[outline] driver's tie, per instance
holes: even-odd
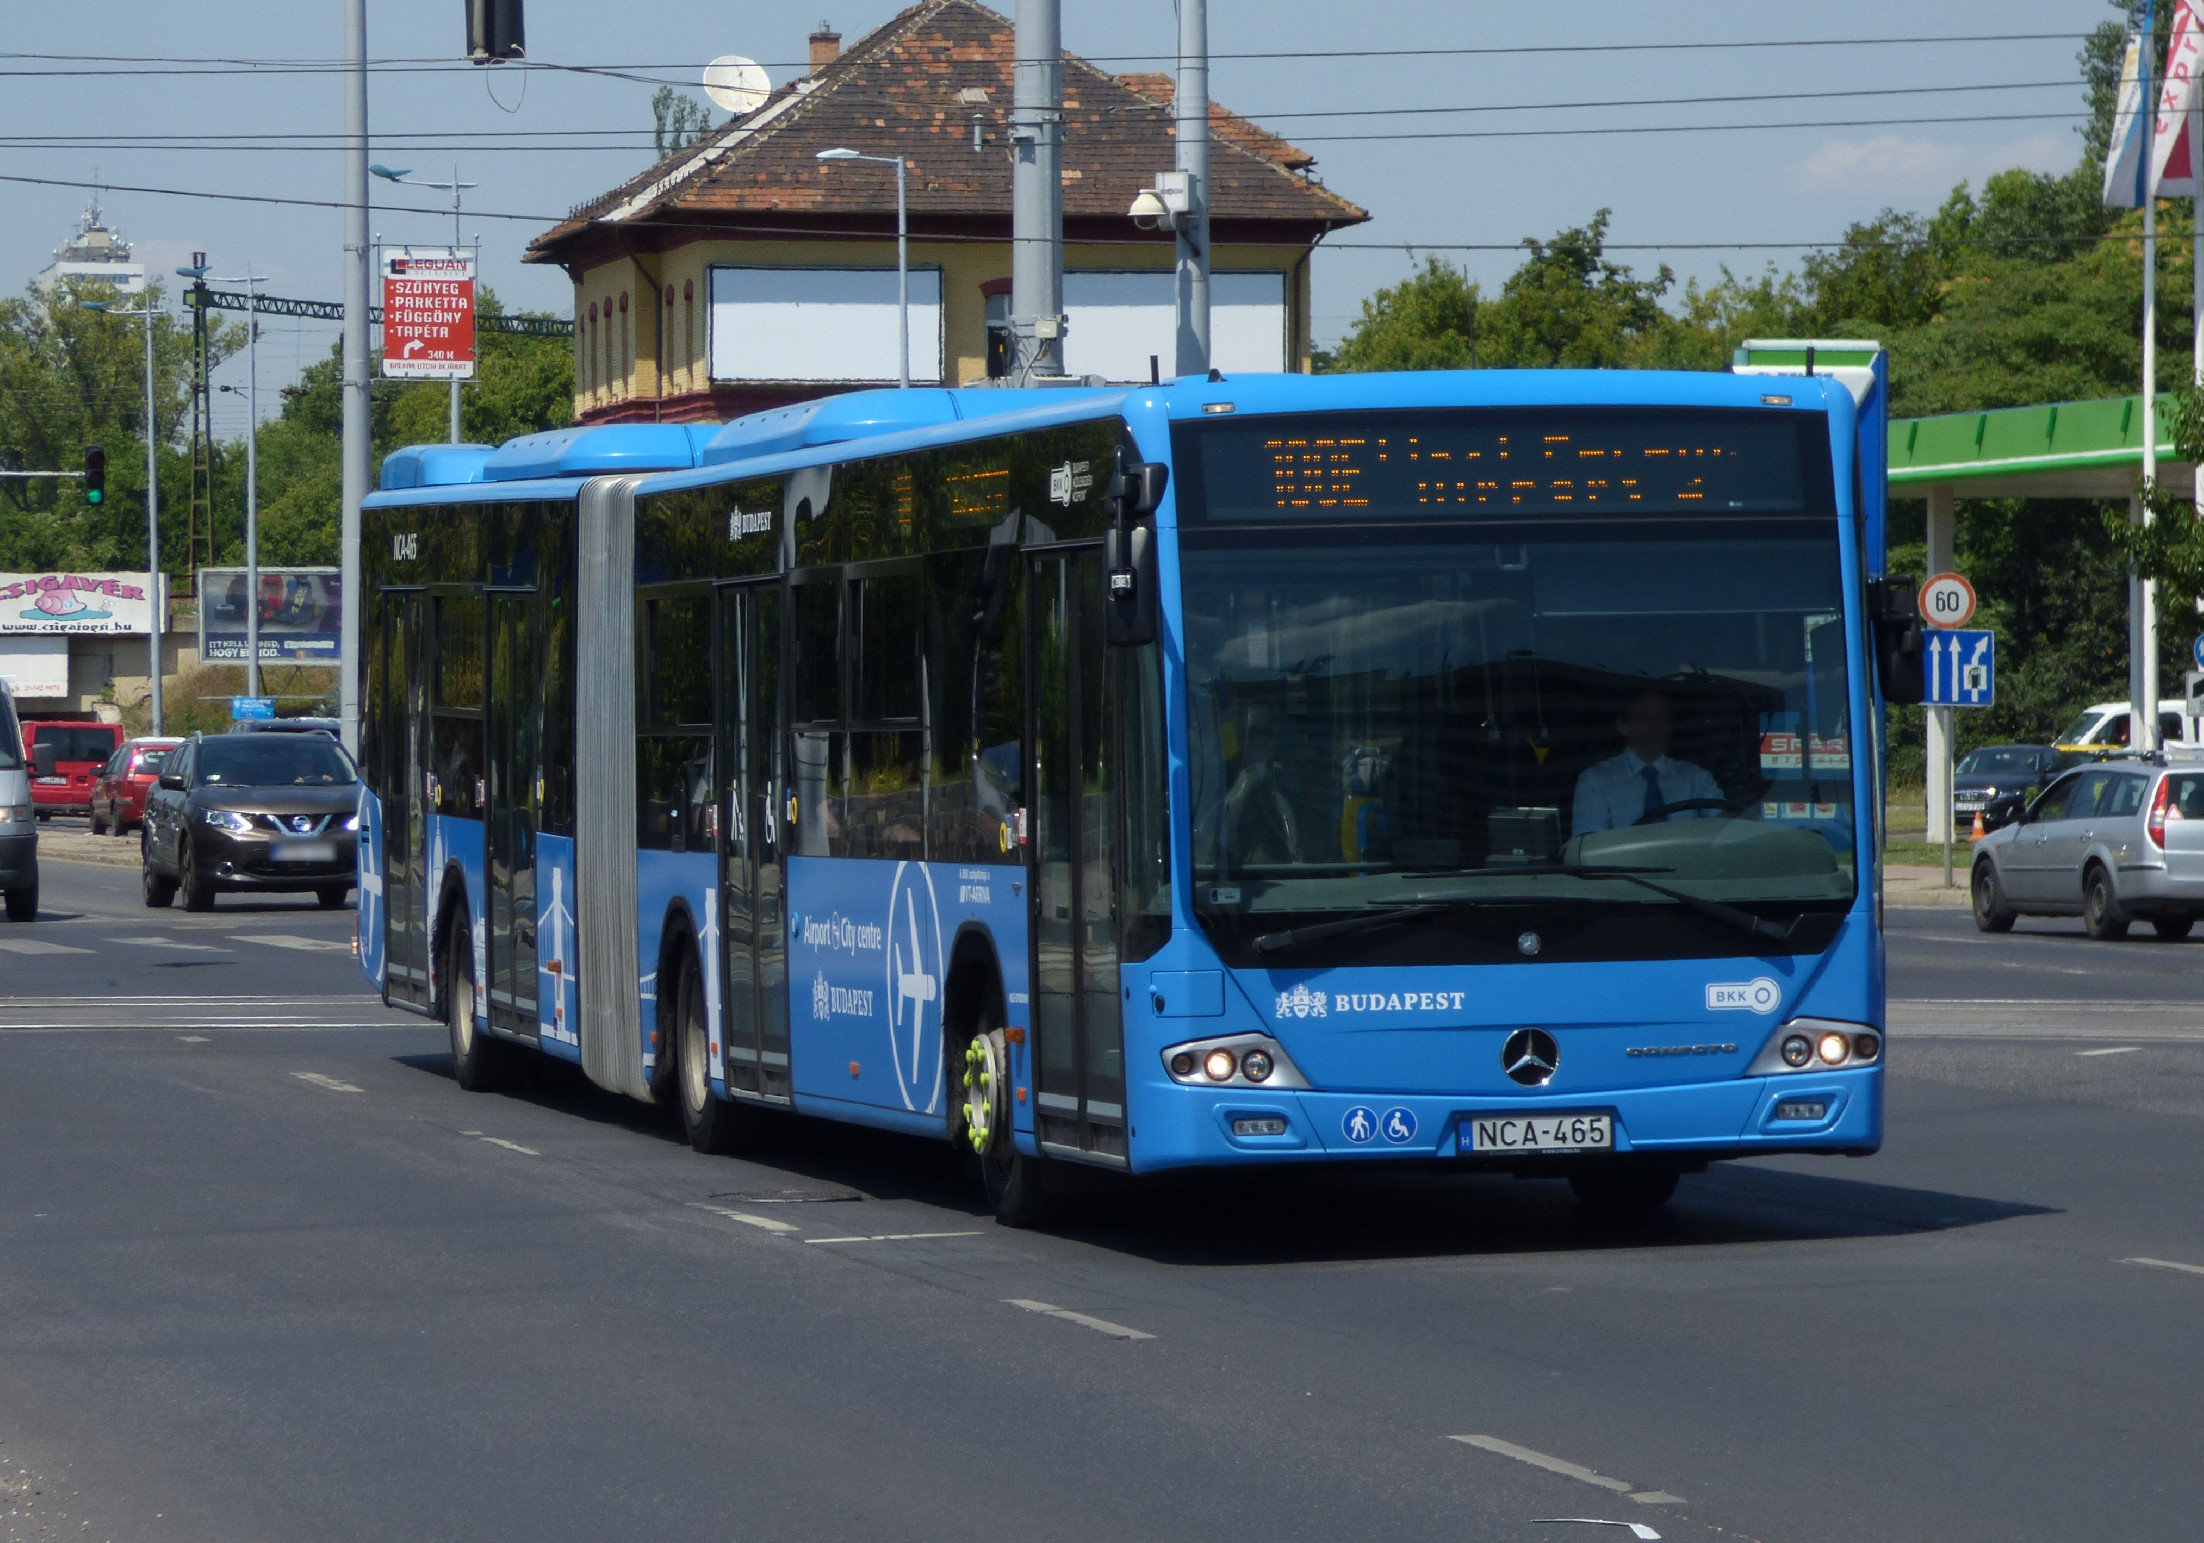
[[[1666,814],[1667,806],[1661,790],[1656,769],[1650,764],[1641,769],[1640,776],[1646,787],[1645,805],[1640,823],[1648,823],[1661,818]]]

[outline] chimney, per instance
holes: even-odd
[[[838,58],[840,53],[841,35],[832,29],[830,22],[822,21],[818,29],[809,35],[809,62],[811,71],[815,73]]]

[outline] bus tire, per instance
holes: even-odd
[[[1597,1215],[1614,1216],[1647,1212],[1666,1206],[1678,1187],[1680,1172],[1674,1165],[1615,1158],[1595,1167],[1582,1168],[1570,1175],[1570,1186],[1584,1211]]]
[[[677,968],[672,1047],[679,1060],[677,1084],[685,1135],[694,1151],[707,1155],[725,1155],[752,1143],[749,1127],[757,1116],[732,1101],[714,1097],[710,1080],[710,1043],[705,1011],[702,972],[694,949],[682,948]]]
[[[1971,880],[1971,906],[1976,925],[1983,933],[2006,933],[2012,930],[2017,917],[2005,900],[1992,863],[1986,858],[1975,865]]]
[[[2094,940],[2115,941],[2125,937],[2129,929],[2130,919],[2118,899],[2108,872],[2102,864],[2093,862],[2084,875],[2083,917],[2087,934]]]
[[[977,1161],[987,1198],[1000,1225],[1020,1229],[1042,1225],[1054,1215],[1057,1207],[1045,1161],[1018,1151],[1012,1127],[1010,1055],[1000,1013],[991,996],[978,1009],[974,1030],[964,1041],[958,1064],[957,1140]]]
[[[461,1089],[471,1092],[494,1091],[508,1084],[512,1069],[512,1049],[488,1034],[476,1020],[471,934],[465,911],[456,912],[446,933],[447,955],[444,998],[444,1014],[452,1053],[454,1077]]]

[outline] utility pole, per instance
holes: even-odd
[[[193,252],[191,266],[175,269],[177,275],[194,281],[183,297],[193,322],[192,369],[189,386],[191,405],[190,477],[187,510],[187,536],[184,569],[196,595],[195,573],[200,566],[200,536],[206,534],[206,566],[213,563],[212,511],[211,506],[212,450],[211,404],[209,374],[209,310],[205,277],[207,262],[205,252]]]
[[[118,318],[142,320],[144,327],[145,353],[145,416],[146,502],[151,621],[149,631],[150,729],[156,737],[164,732],[161,644],[165,614],[159,536],[158,512],[159,508],[155,322],[161,314],[149,288],[142,308],[134,311],[115,310],[105,301],[86,302],[90,308]]]
[[[369,209],[366,0],[345,0],[346,95],[343,372],[342,408],[341,619],[339,709],[342,743],[356,755],[360,746],[357,674],[362,627],[361,508],[371,480],[371,434],[369,388]]]
[[[1015,355],[1010,376],[1013,384],[1026,385],[1035,377],[1060,377],[1064,374],[1062,282],[1062,56],[1059,0],[1018,0],[1015,15],[1014,99],[1010,135],[1013,153],[1013,268],[1010,324]]]
[[[1205,0],[1177,0],[1180,24],[1178,73],[1174,91],[1177,169],[1186,176],[1188,209],[1176,219],[1176,374],[1183,379],[1205,377],[1211,365],[1209,218],[1208,214],[1209,132],[1208,48]]]
[[[264,278],[249,274],[238,278],[217,280],[217,282],[245,282],[251,301],[248,314],[247,461],[244,534],[247,602],[246,696],[261,696],[259,620],[260,600],[260,574],[257,543],[257,396],[258,284]]]

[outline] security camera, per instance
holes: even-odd
[[[1169,227],[1172,219],[1171,211],[1154,188],[1142,188],[1127,212],[1137,227],[1149,230]]]

